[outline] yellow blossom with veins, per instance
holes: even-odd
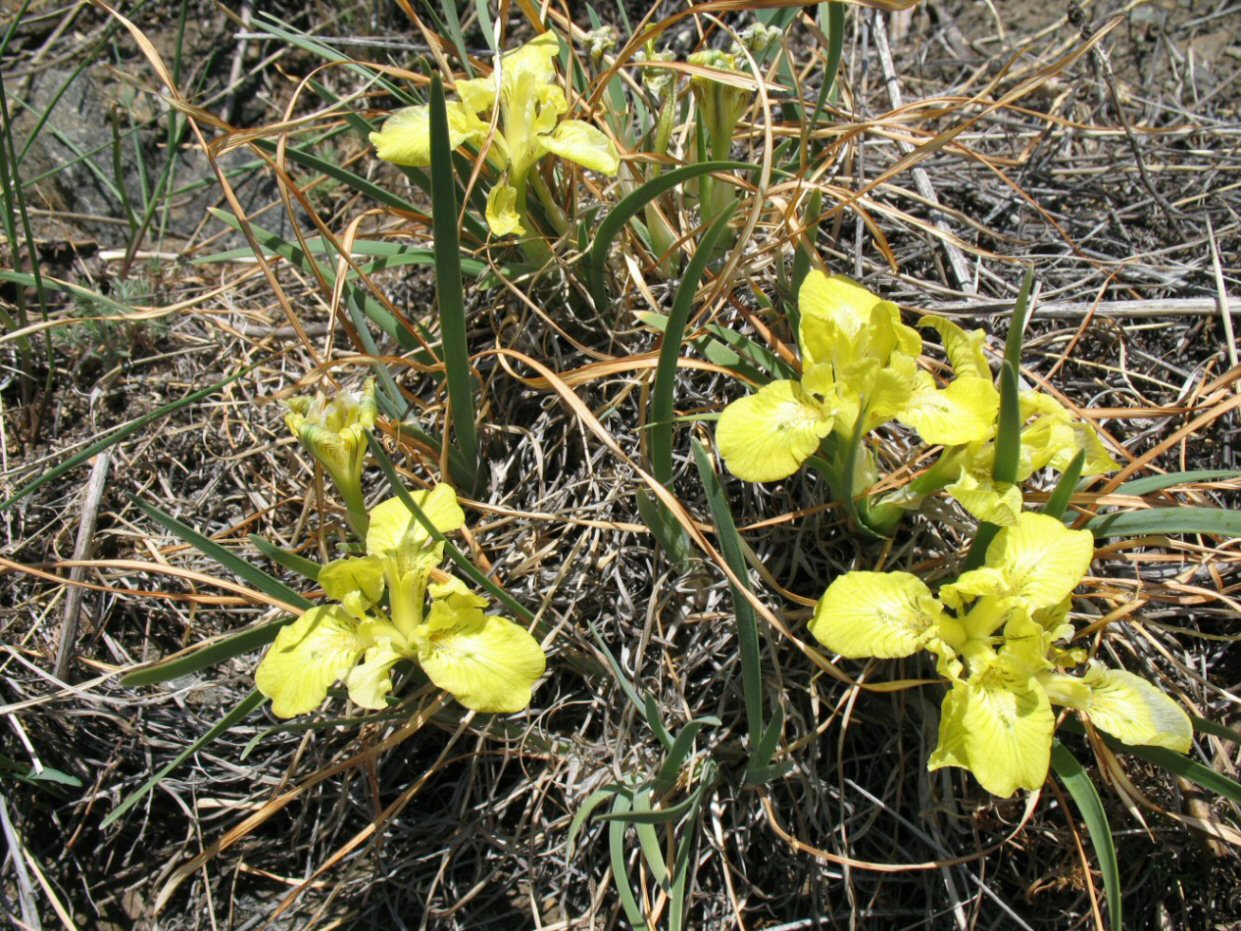
[[[501,57],[497,73],[478,79],[460,80],[456,85],[460,100],[446,102],[450,140],[453,149],[468,143],[481,147],[489,137],[493,111],[499,106],[498,131],[492,139],[488,157],[503,174],[488,195],[487,221],[497,235],[525,232],[526,201],[530,170],[549,153],[611,177],[619,171],[620,159],[614,143],[598,128],[582,120],[562,119],[569,106],[558,81],[555,64],[560,48],[559,38],[550,31]],[[370,138],[379,158],[401,165],[424,167],[430,164],[430,107],[423,105],[396,110]]]
[[[488,602],[454,578],[443,584],[431,584],[431,572],[443,559],[443,547],[398,496],[372,508],[366,540],[367,556],[338,559],[322,567],[318,579],[332,604],[312,608],[281,630],[256,671],[256,685],[271,700],[274,715],[290,717],[315,711],[335,682],[343,682],[355,704],[368,709],[384,709],[392,686],[392,669],[401,661],[416,662],[435,685],[453,694],[462,705],[480,712],[513,713],[529,706],[533,686],[545,670],[545,655],[531,633],[509,619],[483,613]],[[451,487],[442,485],[410,496],[422,515],[442,534],[461,528],[466,520]]]
[[[943,703],[938,745],[929,758],[929,770],[951,765],[969,769],[987,791],[1006,798],[1019,788],[1037,790],[1047,777],[1055,725],[1054,704],[1081,711],[1093,725],[1130,745],[1153,745],[1187,753],[1192,739],[1192,723],[1179,705],[1150,682],[1130,673],[1091,661],[1080,676],[1065,671],[1082,663],[1081,652],[1056,646],[1074,633],[1067,619],[1072,592],[1085,576],[1094,555],[1091,532],[1070,530],[1052,516],[1025,512],[994,537],[981,568],[964,573],[935,597],[925,583],[910,573],[851,571],[834,580],[816,606],[809,630],[829,650],[850,658],[901,658],[925,649],[937,656],[937,669],[951,685]]]

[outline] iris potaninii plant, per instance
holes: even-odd
[[[255,673],[259,690],[272,699],[272,713],[285,718],[307,713],[320,706],[332,684],[343,681],[353,702],[366,709],[384,709],[392,686],[392,670],[400,661],[415,661],[434,684],[454,695],[465,707],[482,712],[518,712],[529,705],[533,686],[546,669],[544,652],[529,632],[507,618],[483,614],[488,602],[455,577],[434,585],[430,576],[442,560],[444,548],[398,496],[383,502],[370,511],[365,556],[338,559],[322,567],[318,579],[332,604],[312,608],[281,630]],[[466,519],[450,486],[442,485],[410,496],[424,517],[442,534],[461,528]]]
[[[559,205],[549,196],[533,168],[547,153],[613,177],[621,164],[615,144],[601,131],[585,121],[562,118],[569,108],[554,66],[561,46],[555,33],[546,32],[525,45],[502,56],[497,72],[484,78],[461,80],[455,84],[460,100],[446,103],[451,147],[469,144],[480,147],[489,139],[494,110],[499,107],[498,129],[487,148],[488,160],[501,175],[489,192],[486,213],[488,224],[496,235],[526,233],[528,187],[533,183],[553,224],[567,228]],[[424,167],[430,164],[430,119],[428,106],[416,106],[395,111],[371,138],[379,157],[400,165]]]
[[[1091,532],[1070,530],[1054,517],[1026,512],[997,534],[987,550],[985,565],[940,588],[938,599],[918,577],[904,572],[850,572],[834,580],[818,604],[809,630],[827,648],[848,658],[899,658],[927,649],[937,657],[937,670],[951,685],[943,703],[938,745],[930,756],[929,769],[955,765],[972,771],[985,790],[1006,798],[1019,788],[1037,790],[1047,778],[1055,723],[1054,704],[1084,713],[1093,725],[1130,745],[1153,745],[1187,753],[1192,739],[1192,723],[1177,703],[1151,683],[1135,675],[1087,660],[1085,651],[1062,646],[1075,632],[1068,618],[1073,592],[1088,570],[1094,552]],[[1080,676],[1068,672],[1082,666]]]

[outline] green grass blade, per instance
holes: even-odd
[[[1241,732],[1232,729],[1209,720],[1196,716],[1190,715],[1195,731],[1209,734],[1221,739],[1233,742],[1241,745]]]
[[[1241,511],[1207,508],[1185,507],[1169,507],[1119,512],[1093,518],[1085,525],[1098,537],[1111,537],[1180,534],[1201,534],[1231,537],[1241,536]]]
[[[585,823],[597,808],[604,802],[616,795],[624,793],[625,789],[618,785],[610,785],[598,790],[590,795],[575,814],[570,824],[566,839],[566,859],[572,859],[577,837]]]
[[[656,369],[650,409],[652,475],[666,487],[671,488],[673,481],[673,458],[672,449],[675,383],[685,330],[701,278],[727,228],[736,207],[735,202],[715,220],[702,238],[678,287],[671,312],[666,324]]]
[[[602,314],[607,303],[608,293],[605,275],[607,258],[613,241],[627,223],[655,198],[685,181],[714,172],[753,169],[758,167],[750,163],[727,161],[705,161],[666,172],[647,182],[623,198],[607,215],[601,223],[589,253],[589,273],[592,296],[596,305],[596,311]]]
[[[669,874],[660,843],[656,824],[642,819],[655,813],[652,804],[651,790],[647,788],[635,793],[632,800],[632,811],[630,817],[625,820],[634,826],[641,851],[656,884],[666,892],[670,887]]]
[[[186,407],[218,392],[228,385],[242,378],[261,365],[265,365],[269,360],[265,358],[248,366],[239,372],[219,382],[201,389],[138,418],[131,423],[115,431],[54,467],[20,488],[0,504],[0,512],[45,484],[56,479],[87,461],[94,456],[131,435]]]
[[[224,662],[235,657],[260,649],[273,641],[280,629],[291,620],[286,617],[249,628],[213,641],[205,643],[168,659],[146,665],[124,675],[120,681],[124,686],[135,687],[150,685],[197,673],[204,669]]]
[[[279,565],[312,581],[317,581],[320,569],[320,564],[292,552],[286,550],[254,534],[250,534],[247,539],[266,557]]]
[[[663,793],[670,791],[675,785],[680,772],[693,749],[694,741],[704,725],[718,722],[699,717],[689,722],[680,730],[668,751],[667,756],[655,778],[653,785],[656,792]]]
[[[1055,489],[1041,512],[1057,519],[1062,518],[1069,504],[1074,490],[1081,475],[1085,460],[1085,450],[1079,450],[1060,478]]]
[[[642,931],[652,931],[633,893],[629,880],[625,851],[625,835],[628,825],[619,818],[629,814],[632,807],[628,797],[621,795],[614,800],[611,816],[602,816],[601,820],[606,819],[612,822],[609,826],[609,852],[614,884],[623,909],[629,922],[633,928]]]
[[[1018,296],[1015,302],[1005,347],[1004,361],[1010,365],[1015,373],[1020,371],[1024,332],[1030,316],[1030,298],[1034,281],[1034,271],[1031,267],[1026,270]]]
[[[464,462],[456,481],[471,493],[477,484],[479,455],[475,421],[473,387],[470,371],[461,266],[456,194],[444,92],[441,78],[437,74],[432,76],[430,102],[432,213],[436,257],[436,293],[441,322],[441,334],[454,433]]]
[[[1241,470],[1194,470],[1149,476],[1127,482],[1116,489],[1116,493],[1139,496],[1162,490],[1179,485],[1204,482],[1215,482],[1241,478]]]
[[[614,812],[604,814],[599,816],[597,820],[613,822],[621,821],[630,824],[643,824],[652,825],[674,823],[694,810],[699,801],[697,790],[695,794],[674,805],[663,807],[657,810],[638,811],[634,810],[626,810],[623,814]]]
[[[224,547],[151,504],[131,495],[130,501],[150,518],[178,537],[269,596],[305,610],[312,606],[311,602],[279,580],[237,556]]]
[[[1161,747],[1128,745],[1104,734],[1108,746],[1119,752],[1128,753],[1155,764],[1175,775],[1188,780],[1241,806],[1241,783],[1193,760],[1186,756]]]
[[[745,594],[730,584],[736,618],[742,676],[743,696],[751,751],[757,750],[764,732],[763,719],[763,686],[761,670],[760,639],[755,611]],[[749,572],[742,546],[723,488],[702,445],[696,439],[691,439],[691,447],[696,466],[703,484],[716,529],[720,549],[733,574],[748,588]]]
[[[103,819],[99,826],[101,830],[105,829],[150,793],[170,773],[183,762],[235,726],[266,701],[266,697],[255,691],[251,691],[247,697],[231,710],[216,724],[164,766],[133,793],[127,797]]]
[[[1067,748],[1057,739],[1053,744],[1051,762],[1059,778],[1074,800],[1084,820],[1093,845],[1103,878],[1111,931],[1123,931],[1122,896],[1118,861],[1111,831],[1101,799],[1093,783],[1082,766]]]

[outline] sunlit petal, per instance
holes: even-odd
[[[941,720],[940,745],[931,756],[928,768],[935,769],[948,765],[964,766],[972,771],[982,787],[996,796],[1009,797],[1018,789],[1037,790],[1045,781],[1049,766],[1054,724],[1054,716],[1047,695],[1034,679],[998,661],[986,670],[955,686],[947,699]]]
[[[893,658],[910,656],[926,645],[935,634],[943,609],[922,581],[910,573],[853,571],[834,580],[816,606],[810,629],[815,638],[833,652],[849,658]]]
[[[956,446],[987,439],[993,432],[999,405],[999,396],[989,379],[972,376],[960,376],[943,389],[938,389],[930,375],[923,371],[910,400],[897,416],[900,421],[915,429],[926,443]]]
[[[1044,514],[1026,512],[1018,516],[1016,525],[1002,529],[987,549],[986,564],[1005,573],[1008,587],[1007,595],[1025,600],[1031,610],[1057,605],[1076,588],[1088,570],[1094,554],[1094,537],[1088,530],[1069,530],[1061,521]]]
[[[830,408],[816,400],[795,381],[781,380],[766,385],[755,394],[731,403],[722,412],[717,426],[716,437],[720,452],[731,472],[746,481],[775,481],[792,475],[818,448],[822,439],[832,430],[833,418]]]
[[[430,165],[430,113],[427,105],[396,109],[385,121],[380,131],[371,133],[369,137],[379,158],[402,166],[425,167]],[[487,131],[487,124],[479,119],[468,107],[457,101],[448,101],[446,105],[450,148],[455,149],[468,141],[482,140]]]
[[[561,122],[550,135],[543,136],[541,140],[544,147],[551,153],[589,169],[611,176],[619,171],[620,160],[615,145],[609,137],[594,126],[578,120],[567,120]]]
[[[367,553],[374,556],[397,556],[404,552],[422,548],[432,537],[422,523],[397,495],[372,508],[370,513],[371,521],[367,536]],[[448,533],[464,526],[465,516],[451,487],[441,483],[431,489],[411,493],[410,498],[432,525],[442,533]]]
[[[506,618],[486,615],[475,605],[452,596],[433,602],[428,621],[418,633],[418,656],[420,664],[432,682],[452,694],[464,706],[480,712],[510,713],[522,710],[529,705],[533,686],[545,670],[545,656],[537,641],[523,628]]]
[[[362,662],[350,669],[344,680],[351,700],[360,707],[373,710],[383,710],[387,705],[386,697],[392,690],[391,670],[398,662],[409,657],[399,652],[388,642],[383,642],[367,648]]]
[[[514,234],[523,235],[527,231],[521,221],[521,216],[517,209],[518,191],[511,185],[501,182],[494,185],[489,192],[486,207],[486,217],[489,227],[495,235],[502,236]]]
[[[1084,709],[1095,726],[1129,745],[1153,745],[1184,753],[1190,750],[1194,730],[1191,721],[1179,704],[1149,681],[1127,671],[1110,669],[1094,663],[1083,678],[1090,691],[1089,701]]]
[[[256,671],[256,683],[260,692],[272,699],[272,711],[276,716],[287,718],[313,711],[321,704],[329,688],[349,671],[367,647],[365,640],[359,636],[355,620],[338,605],[312,608],[281,630]]]

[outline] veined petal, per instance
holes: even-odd
[[[559,123],[551,134],[541,137],[542,144],[551,153],[589,169],[611,176],[618,172],[620,163],[619,155],[612,140],[600,130],[586,122],[575,120],[566,120]]]
[[[260,692],[272,699],[272,711],[276,716],[285,718],[311,712],[321,704],[330,686],[349,672],[368,645],[358,634],[356,621],[338,605],[314,607],[281,630],[256,671],[256,683]]]
[[[978,329],[967,331],[951,321],[935,316],[927,316],[921,320],[920,325],[935,330],[939,335],[945,351],[954,372],[958,377],[973,376],[992,381],[993,377],[984,349],[985,339],[985,331]]]
[[[1007,595],[1023,599],[1031,610],[1057,605],[1075,589],[1088,570],[1094,554],[1094,537],[1088,530],[1069,530],[1061,521],[1044,514],[1027,512],[1019,515],[1015,525],[1001,530],[988,548],[985,565],[1004,571],[1008,586]]]
[[[922,377],[907,406],[897,415],[897,419],[916,430],[925,443],[951,446],[962,445],[987,439],[993,431],[999,406],[999,396],[989,379],[972,376],[960,376],[943,389],[937,389],[929,373],[921,372]]]
[[[386,697],[392,690],[391,670],[396,663],[408,657],[397,651],[390,642],[385,641],[367,649],[362,663],[351,668],[344,679],[351,700],[360,707],[372,710],[382,710],[387,706]]]
[[[822,318],[832,321],[839,330],[842,338],[853,342],[862,328],[871,322],[872,311],[877,304],[883,303],[882,299],[858,283],[842,275],[828,276],[817,269],[809,272],[804,280],[799,292],[798,301],[803,320],[808,316]]]
[[[902,353],[894,353],[886,365],[879,358],[863,356],[843,372],[839,382],[859,391],[861,400],[865,405],[865,418],[861,428],[863,432],[868,432],[885,423],[897,418],[911,403],[917,383],[917,371],[914,359]]]
[[[983,566],[963,573],[953,582],[942,586],[940,590],[940,597],[946,605],[959,612],[969,602],[981,597],[992,596],[1002,593],[1005,588],[1005,575],[995,568]]]
[[[958,480],[946,486],[945,490],[960,503],[963,508],[977,519],[1004,527],[1013,526],[1022,508],[1023,501],[1019,486],[1012,484],[995,482],[991,478],[963,469]]]
[[[1048,465],[1060,472],[1064,472],[1079,451],[1084,450],[1086,455],[1081,474],[1085,476],[1099,475],[1118,470],[1121,466],[1110,454],[1092,425],[1075,420],[1069,427],[1072,438],[1071,442],[1061,445],[1049,460]]]
[[[834,580],[816,606],[810,629],[814,637],[830,650],[848,658],[894,658],[910,656],[926,645],[937,633],[942,607],[922,581],[910,573],[851,571]]]
[[[1147,680],[1126,671],[1110,669],[1099,664],[1093,664],[1082,679],[1091,691],[1085,710],[1095,726],[1129,745],[1149,745],[1162,747],[1183,753],[1188,752],[1191,746],[1193,733],[1192,723],[1182,708],[1169,696]]]
[[[530,703],[533,685],[543,675],[546,661],[542,649],[530,633],[507,618],[484,615],[481,609],[467,600],[451,596],[433,601],[428,621],[418,632],[418,656],[420,664],[433,683],[452,694],[464,706],[480,712],[511,713],[525,709]]]
[[[817,401],[794,380],[779,380],[762,387],[758,392],[729,404],[721,414],[715,436],[720,451],[731,473],[747,481],[773,481],[791,476],[819,447],[821,440],[831,432],[833,421],[832,409]]]
[[[966,766],[989,793],[1008,798],[1020,787],[1032,791],[1041,787],[1047,777],[1054,727],[1054,716],[1047,696],[1034,678],[1008,666],[1001,660],[956,686],[945,700],[944,712],[941,719],[940,744],[930,758],[929,768],[933,770],[948,765]]]
[[[371,133],[369,137],[379,158],[402,166],[425,167],[430,165],[430,118],[428,105],[421,105],[395,110],[385,121],[380,131]],[[468,141],[482,138],[487,133],[487,124],[479,119],[468,107],[458,101],[448,101],[446,105],[450,147],[455,149]]]
[[[536,85],[547,85],[555,81],[556,76],[554,62],[559,53],[560,45],[557,35],[551,31],[547,31],[522,46],[503,55],[501,62],[503,93],[507,93],[510,87],[516,86],[518,82],[529,79]]]
[[[429,584],[428,589],[431,599],[445,599],[451,597],[464,600],[459,604],[470,605],[480,608],[486,608],[489,604],[489,600],[473,591],[460,579],[451,575],[446,582]]]
[[[348,597],[353,596],[364,605],[364,609],[379,602],[384,590],[384,561],[378,557],[353,557],[330,561],[320,569],[318,580],[328,598],[342,603]]]
[[[494,77],[490,75],[486,77],[474,79],[463,79],[456,82],[455,88],[465,108],[475,115],[489,114],[495,105],[497,96]]]
[[[432,538],[425,527],[406,506],[399,496],[394,496],[374,507],[370,513],[371,520],[367,536],[367,553],[373,556],[395,556],[422,548]],[[464,526],[465,516],[458,503],[454,490],[442,482],[431,489],[412,493],[410,497],[430,523],[442,533],[448,533]]]
[[[516,208],[518,191],[513,186],[503,182],[498,182],[491,189],[488,195],[486,210],[486,217],[489,227],[496,236],[503,236],[513,234],[524,235],[526,230],[521,221],[521,217]]]

